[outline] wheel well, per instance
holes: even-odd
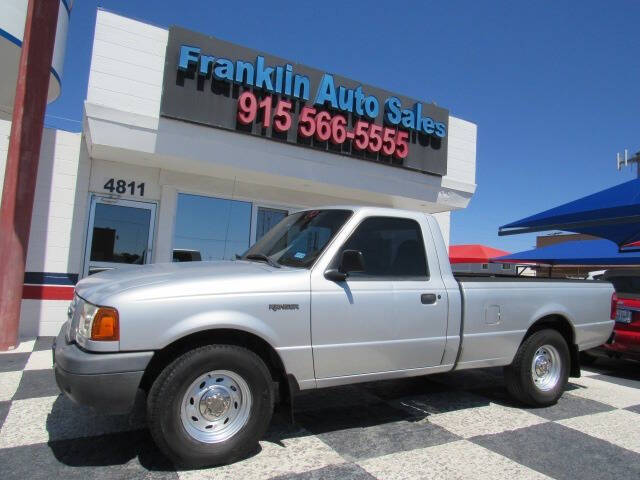
[[[561,315],[556,314],[543,317],[536,321],[528,330],[523,341],[536,332],[545,329],[552,329],[558,331],[564,338],[567,343],[569,349],[571,361],[570,376],[575,377],[580,377],[580,371],[579,352],[575,340],[575,332],[568,319]]]
[[[145,371],[139,387],[147,393],[160,372],[175,359],[188,351],[201,346],[212,344],[219,344],[234,345],[246,348],[258,355],[269,369],[272,379],[278,386],[278,399],[288,398],[289,392],[288,378],[280,356],[270,344],[258,336],[241,330],[225,329],[214,329],[194,333],[175,341],[155,353]]]
[[[569,346],[575,343],[575,333],[569,321],[564,316],[558,315],[549,315],[537,320],[528,330],[525,336],[525,340],[534,333],[543,329],[552,329],[556,330],[563,335]]]

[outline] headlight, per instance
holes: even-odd
[[[113,308],[96,306],[85,301],[82,304],[79,314],[77,329],[77,340],[108,341],[119,341],[119,319],[117,310]]]
[[[98,309],[98,307],[87,302],[83,302],[81,311],[80,312],[77,330],[78,335],[86,339],[90,339],[91,335],[92,325],[95,315]]]
[[[77,294],[74,293],[73,299],[68,308],[67,312],[68,320],[65,335],[68,343],[75,340],[77,328],[77,324],[76,311],[81,301]]]
[[[68,320],[71,321],[73,317],[75,310],[76,309],[79,302],[79,297],[74,292],[74,296],[73,299],[70,304],[67,311]]]

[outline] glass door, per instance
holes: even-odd
[[[124,200],[117,200],[96,196],[92,196],[89,218],[83,276],[118,267],[124,264],[139,265],[150,263],[151,258],[156,208],[156,204],[152,203]]]

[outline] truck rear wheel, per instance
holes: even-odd
[[[563,393],[568,380],[570,356],[567,344],[563,336],[555,330],[545,329],[534,333],[521,344],[515,356],[513,363],[505,368],[505,377],[507,389],[514,398],[528,405],[541,407],[555,404]]]
[[[230,345],[207,345],[183,354],[166,367],[157,378],[150,389],[147,401],[147,414],[150,431],[157,445],[175,464],[188,467],[200,467],[231,463],[247,455],[255,446],[268,427],[272,415],[274,398],[270,373],[263,361],[254,353],[244,348]]]

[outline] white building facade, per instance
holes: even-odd
[[[476,125],[427,104],[424,109],[444,116],[444,151],[430,152],[431,143],[409,142],[410,156],[404,159],[350,151],[349,142],[338,146],[310,138],[306,143],[296,138],[295,130],[269,134],[254,125],[225,128],[201,119],[179,118],[199,109],[199,98],[214,98],[214,68],[225,62],[212,59],[201,90],[199,73],[204,57],[190,65],[196,69],[194,79],[184,79],[186,101],[178,105],[181,115],[167,114],[171,107],[167,82],[179,77],[180,61],[185,59],[169,53],[181,46],[177,33],[99,9],[97,17],[82,133],[46,130],[43,141],[26,270],[20,336],[55,335],[66,318],[66,309],[76,281],[90,274],[125,264],[160,262],[229,259],[244,251],[287,213],[304,208],[340,204],[368,204],[413,209],[435,214],[448,243],[450,211],[466,207],[475,190],[476,150]],[[10,123],[0,120],[0,176],[4,170]],[[229,82],[229,95],[219,101],[238,102],[237,93],[255,89]],[[308,76],[313,87],[315,71],[296,64],[291,70]],[[379,115],[387,114],[382,101],[387,92],[380,91]],[[413,159],[426,168],[404,168]],[[287,100],[287,94],[277,94],[273,102]],[[229,52],[244,52],[243,47],[231,46]],[[431,173],[432,164],[447,172]],[[197,46],[204,56],[208,47],[204,44]],[[315,90],[311,87],[308,103],[313,102]],[[200,38],[196,32],[182,31],[196,39]],[[281,61],[284,74],[291,64]],[[439,164],[431,162],[439,154]],[[280,74],[274,66],[274,79]],[[268,95],[257,95],[261,102]],[[219,87],[224,81],[216,76]]]

